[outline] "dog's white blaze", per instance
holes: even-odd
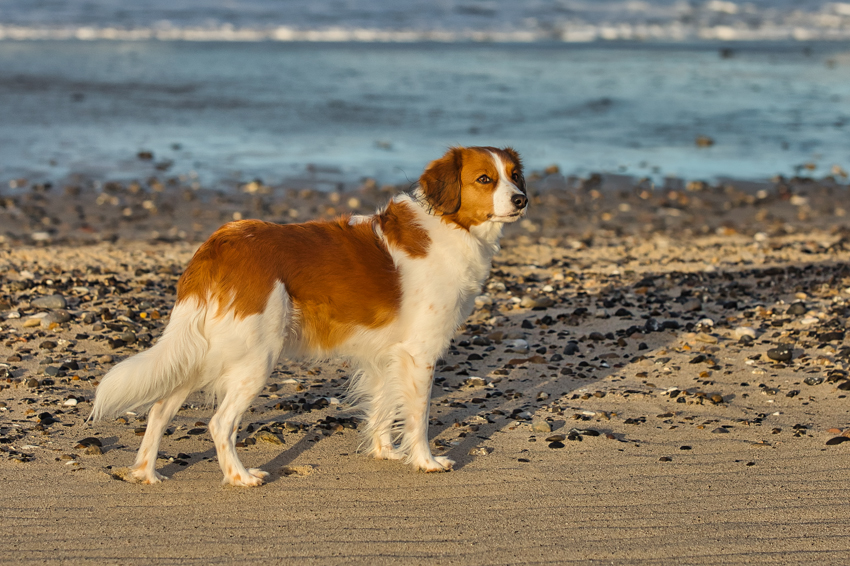
[[[523,193],[511,179],[507,169],[507,165],[498,154],[491,152],[490,153],[500,174],[499,182],[494,193],[494,216],[500,218],[516,214],[518,211],[515,205],[512,203],[511,198],[517,194],[522,195]]]

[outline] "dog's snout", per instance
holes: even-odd
[[[518,209],[522,209],[526,207],[528,202],[528,198],[522,194],[516,194],[511,197],[511,201],[514,206]]]

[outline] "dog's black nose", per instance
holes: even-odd
[[[528,198],[522,194],[516,194],[511,197],[512,204],[518,209],[522,209],[525,208],[528,202]]]

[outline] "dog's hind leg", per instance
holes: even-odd
[[[130,470],[130,476],[136,481],[147,484],[155,484],[167,478],[155,471],[155,467],[160,443],[165,428],[180,408],[190,391],[188,387],[182,387],[175,390],[168,396],[155,403],[150,409],[148,414],[145,434],[134,464]]]
[[[257,469],[246,469],[239,459],[235,446],[235,439],[242,416],[253,400],[261,391],[272,369],[272,365],[246,363],[246,365],[234,368],[222,375],[220,382],[224,385],[225,391],[219,407],[209,424],[209,429],[214,441],[220,466],[224,475],[223,483],[248,487],[261,485],[268,473]]]

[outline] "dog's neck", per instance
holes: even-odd
[[[468,235],[470,241],[481,247],[481,253],[491,258],[500,250],[499,241],[502,235],[504,223],[489,221],[472,226],[468,230],[450,221],[444,221],[439,223],[450,230]],[[405,193],[395,198],[409,199],[408,202],[417,207],[427,215],[441,219],[444,215],[432,205],[419,187],[409,193]]]

